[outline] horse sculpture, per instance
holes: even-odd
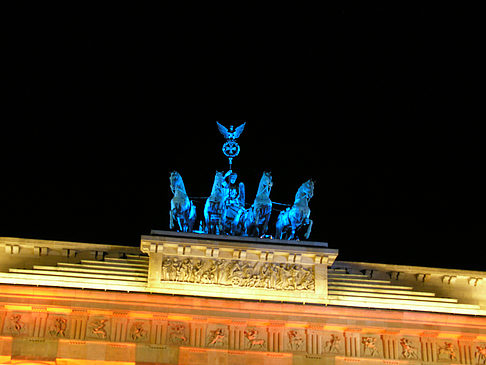
[[[276,225],[276,239],[287,239],[289,240],[296,239],[296,231],[301,229],[307,226],[307,230],[303,238],[308,239],[310,235],[313,221],[309,219],[310,215],[310,209],[308,205],[309,200],[313,197],[314,185],[313,180],[309,180],[300,186],[296,194],[294,203],[292,207],[287,209],[279,214]]]
[[[253,204],[249,209],[243,211],[236,217],[235,222],[237,227],[236,231],[248,236],[260,237],[266,233],[272,210],[272,202],[269,197],[273,185],[271,173],[269,172],[264,172],[260,181],[257,194]]]
[[[222,219],[224,212],[224,196],[222,186],[223,181],[224,177],[222,172],[216,171],[215,177],[210,197],[206,201],[204,209],[205,227],[205,233],[218,234],[222,231]]]
[[[186,192],[181,175],[177,171],[173,171],[170,176],[170,186],[171,190],[174,195],[171,201],[170,220],[170,229],[176,228],[177,231],[188,232],[192,232],[196,217],[196,208],[192,201],[190,201]]]

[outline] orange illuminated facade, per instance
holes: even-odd
[[[156,232],[142,238],[140,248],[130,247],[8,238],[0,238],[0,363],[11,364],[292,364],[486,364],[486,273],[458,270],[337,261],[338,252],[318,243],[296,246],[283,241],[257,240]]]

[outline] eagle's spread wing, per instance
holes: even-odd
[[[246,122],[236,128],[234,134],[233,132],[234,138],[235,139],[237,139],[241,134],[242,133],[245,126]]]
[[[229,130],[218,122],[216,122],[219,130],[222,135],[223,135],[225,139],[229,139],[231,137],[229,132],[227,131]]]

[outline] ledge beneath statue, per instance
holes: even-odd
[[[239,242],[246,242],[273,245],[279,245],[297,247],[313,247],[328,248],[328,242],[307,241],[283,240],[266,238],[248,237],[240,236],[220,235],[201,233],[189,233],[159,230],[151,230],[151,236],[178,237],[194,238],[200,240],[216,240]],[[337,250],[331,250],[334,251],[337,253]]]
[[[141,236],[141,251],[149,255],[148,289],[153,292],[190,295],[221,297],[240,299],[271,300],[316,303],[327,303],[327,267],[332,265],[338,254],[337,250],[327,248],[327,243],[290,241],[200,234],[159,231],[152,231],[152,235]]]

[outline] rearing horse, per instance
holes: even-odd
[[[257,237],[264,235],[267,231],[272,209],[272,202],[269,197],[273,184],[271,172],[264,172],[260,181],[257,194],[253,204],[249,209],[241,211],[235,219],[236,232],[240,234]]]
[[[308,227],[306,232],[303,237],[308,240],[311,230],[313,221],[309,219],[310,215],[310,209],[308,205],[309,200],[313,197],[314,185],[313,180],[309,180],[300,186],[296,194],[294,203],[292,207],[287,209],[279,214],[276,225],[276,239],[295,239],[296,230],[301,228],[306,224]]]
[[[206,233],[216,234],[220,234],[222,230],[222,219],[224,207],[224,197],[222,187],[223,179],[224,177],[222,172],[216,171],[215,177],[210,197],[206,201],[204,211],[205,225],[205,229]]]
[[[170,184],[171,190],[174,195],[171,201],[170,220],[169,224],[171,230],[176,226],[177,231],[188,232],[192,232],[196,217],[196,208],[192,201],[190,201],[187,195],[182,178],[177,171],[172,171],[170,177]]]

